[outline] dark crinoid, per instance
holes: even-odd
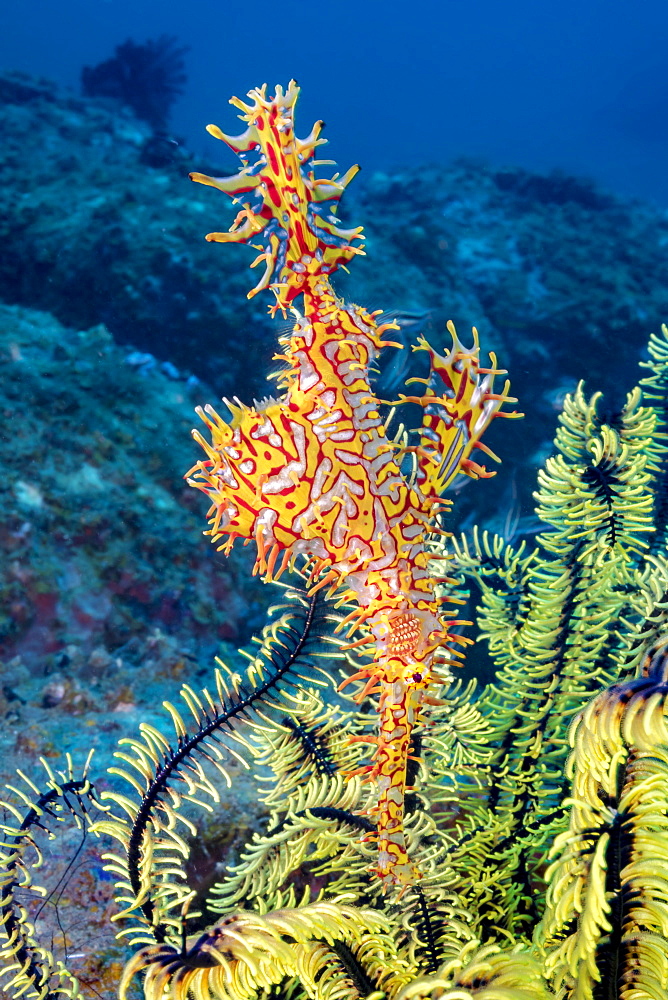
[[[187,79],[184,60],[188,47],[180,45],[174,36],[163,35],[140,44],[129,39],[116,47],[114,56],[92,67],[84,66],[81,76],[82,90],[86,96],[115,98],[130,106],[141,119],[149,123],[155,131],[165,130],[173,103],[183,92]]]

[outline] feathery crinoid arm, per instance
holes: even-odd
[[[259,650],[251,656],[244,674],[220,664],[215,676],[215,693],[196,691],[186,684],[181,691],[183,707],[165,702],[175,730],[173,743],[151,725],[141,725],[138,739],[124,738],[116,755],[118,762],[109,772],[127,782],[128,793],[106,792],[102,796],[116,805],[117,814],[95,826],[122,845],[122,852],[107,855],[108,870],[119,876],[117,902],[121,911],[114,919],[125,925],[118,936],[130,937],[133,944],[156,943],[170,947],[185,935],[189,921],[199,915],[189,911],[195,894],[189,887],[184,863],[190,852],[186,841],[197,832],[185,804],[209,811],[220,801],[219,780],[230,786],[229,762],[234,760],[248,769],[256,756],[249,736],[264,710],[288,713],[306,675],[312,685],[332,686],[332,678],[317,662],[323,655],[323,641],[328,629],[321,594],[307,598],[300,592],[287,590],[285,603],[274,608],[275,615],[263,632]]]
[[[236,538],[256,541],[256,573],[275,580],[302,555],[312,588],[325,587],[353,605],[347,623],[350,638],[361,627],[372,658],[357,673],[366,693],[377,692],[380,720],[375,760],[368,773],[378,781],[379,874],[389,884],[415,881],[417,873],[406,856],[402,827],[406,766],[411,732],[429,690],[442,681],[433,667],[435,650],[441,647],[444,660],[457,655],[452,645],[460,641],[441,605],[456,602],[446,591],[439,599],[426,539],[440,528],[441,494],[459,472],[477,477],[488,473],[471,458],[486,427],[509,399],[507,383],[501,393],[494,393],[495,361],[489,369],[480,367],[476,334],[473,349],[464,350],[451,326],[452,350],[443,356],[422,341],[418,347],[429,352],[432,372],[420,399],[425,416],[417,447],[388,438],[368,372],[392,324],[378,325],[376,314],[338,300],[330,282],[331,273],[359,252],[360,230],[343,230],[328,204],[337,201],[354,172],[328,179],[315,178],[312,154],[321,141],[318,124],[306,141],[295,138],[293,116],[298,89],[293,83],[269,100],[265,88],[250,93],[250,104],[234,100],[248,131],[234,140],[210,128],[242,157],[242,170],[232,178],[193,177],[237,198],[250,195],[229,232],[208,237],[225,242],[253,242],[267,268],[256,289],[271,288],[279,309],[292,308],[293,331],[281,340],[279,396],[255,404],[227,403],[233,418],[225,422],[211,406],[199,411],[211,438],[194,433],[207,456],[191,470],[189,482],[208,495],[211,539],[228,553]],[[413,473],[405,476],[401,465],[409,451],[415,458]]]
[[[444,1000],[551,1000],[552,995],[546,985],[541,962],[536,954],[523,949],[516,948],[511,951],[502,951],[498,946],[492,945],[477,949],[473,945],[463,948],[459,958],[445,963],[432,975],[419,976],[400,992],[397,1000],[429,1000],[434,997]]]
[[[668,979],[668,728],[667,724],[668,668],[667,639],[663,639],[648,652],[637,679],[614,685],[597,696],[576,719],[569,736],[573,750],[568,767],[572,782],[569,828],[556,838],[552,852],[546,914],[536,937],[546,955],[546,970],[559,997],[589,1000],[602,995],[625,997],[663,997]]]
[[[94,817],[101,807],[87,773],[92,755],[91,751],[80,775],[75,773],[71,758],[67,755],[65,768],[56,771],[43,757],[41,762],[46,773],[45,786],[40,788],[19,770],[17,785],[6,785],[10,795],[0,805],[4,817],[0,827],[0,920],[2,935],[0,942],[0,977],[3,981],[3,995],[16,1000],[21,997],[31,1000],[51,1000],[58,997],[77,997],[80,983],[62,961],[56,958],[51,950],[38,941],[35,931],[36,917],[45,904],[46,890],[34,881],[33,873],[43,865],[43,839],[55,839],[58,824],[72,823],[86,836],[94,827]],[[39,910],[34,905],[37,899],[43,900]]]
[[[460,791],[463,841],[462,872],[479,897],[467,903],[474,912],[484,915],[479,931],[483,940],[496,940],[502,931],[528,935],[544,908],[546,851],[565,824],[563,771],[568,749],[567,733],[570,720],[599,689],[632,672],[666,622],[668,571],[663,557],[648,554],[654,533],[657,415],[639,386],[630,392],[621,411],[612,417],[600,415],[600,394],[587,398],[581,385],[566,399],[555,441],[555,453],[540,472],[537,515],[546,527],[535,544],[515,544],[479,531],[455,541],[451,571],[474,580],[482,593],[477,619],[481,636],[486,639],[497,676],[477,700],[477,708],[492,727],[490,762],[483,781],[487,794],[468,795],[469,780],[465,774],[455,777]]]
[[[628,606],[623,615],[627,627],[621,631],[620,640],[612,650],[619,679],[634,676],[648,649],[665,634],[668,624],[668,416],[668,327],[663,325],[660,334],[652,334],[648,344],[649,361],[640,362],[640,367],[649,370],[649,375],[642,379],[634,394],[638,394],[643,406],[637,408],[637,417],[632,437],[640,447],[645,463],[643,471],[648,480],[652,503],[647,509],[651,520],[651,533],[646,536],[647,545],[634,561],[632,569],[632,586],[628,588]]]
[[[652,334],[648,344],[649,360],[640,363],[641,368],[649,370],[649,374],[640,381],[644,402],[650,407],[656,419],[656,427],[649,449],[655,496],[654,522],[656,530],[651,542],[651,551],[653,555],[665,554],[668,547],[668,327],[664,323],[659,334]]]
[[[387,918],[377,911],[333,901],[310,904],[297,909],[283,908],[264,915],[246,909],[229,914],[202,934],[185,943],[184,949],[157,945],[140,950],[126,966],[119,990],[120,1000],[126,1000],[135,974],[144,973],[143,989],[146,1000],[162,1000],[167,994],[175,1000],[210,997],[214,1000],[253,1000],[271,988],[296,979],[301,985],[303,994],[316,1000],[352,1000],[360,996],[394,994],[410,977],[410,967],[397,954]]]

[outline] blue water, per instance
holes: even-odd
[[[227,99],[265,81],[272,85],[295,76],[303,88],[300,120],[303,134],[314,118],[325,118],[333,155],[342,166],[357,160],[368,170],[469,155],[538,170],[557,168],[592,177],[614,191],[668,204],[667,131],[668,83],[663,60],[668,29],[668,4],[663,0],[507,0],[411,0],[343,0],[321,3],[299,0],[236,2],[209,0],[13,0],[0,10],[0,68],[13,68],[53,78],[78,90],[81,67],[111,57],[115,46],[130,37],[139,42],[167,32],[189,46],[187,91],[173,111],[172,128],[195,151],[221,152],[202,130],[210,120],[236,132],[235,121]]]

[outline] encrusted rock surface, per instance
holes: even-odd
[[[248,562],[239,551],[230,561],[218,554],[203,535],[206,500],[184,483],[183,476],[200,456],[189,432],[196,421],[194,406],[210,398],[211,391],[167,366],[171,378],[156,364],[135,365],[137,355],[118,348],[103,325],[82,332],[65,328],[45,312],[0,305],[0,414],[3,420],[0,432],[0,548],[5,568],[0,585],[0,656],[8,661],[19,655],[30,670],[45,671],[77,658],[83,671],[93,650],[103,648],[112,658],[132,659],[132,642],[143,642],[158,628],[166,632],[182,648],[181,656],[208,661],[221,640],[242,640],[260,619],[257,587],[249,589]]]
[[[225,560],[202,535],[206,501],[183,482],[183,474],[200,456],[189,435],[195,405],[211,397],[211,390],[148,355],[119,348],[103,325],[80,331],[65,327],[46,312],[0,304],[0,778],[0,800],[6,783],[16,785],[18,767],[41,789],[47,781],[39,757],[57,771],[69,752],[79,773],[89,751],[95,750],[90,773],[100,794],[115,781],[105,773],[120,738],[136,735],[141,723],[153,725],[174,743],[173,725],[161,702],[178,703],[181,685],[211,686],[214,653],[234,664],[237,645],[263,624],[266,592],[251,576],[243,551]],[[38,933],[97,996],[114,997],[126,950],[115,941],[113,882],[100,855],[112,847],[63,824],[53,845],[35,833],[46,860],[39,880],[52,893],[44,907],[40,896],[26,903],[38,924]],[[233,757],[227,766],[234,781],[217,810],[215,830],[198,826],[199,851],[221,857],[220,840],[230,861],[257,820],[257,793],[252,777]]]
[[[237,392],[240,370],[261,371],[266,363],[260,332],[268,326],[265,304],[251,306],[245,301],[249,282],[237,254],[226,254],[203,240],[207,231],[229,225],[230,209],[223,196],[213,207],[204,190],[188,181],[188,171],[198,167],[174,146],[174,164],[167,170],[146,165],[146,151],[153,139],[150,128],[116,103],[83,98],[16,74],[0,75],[0,126],[4,137],[0,163],[0,238],[3,248],[0,266],[0,300],[50,311],[64,323],[81,329],[104,322],[117,340],[154,353],[184,369],[204,375],[222,391]]]

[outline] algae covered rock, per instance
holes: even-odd
[[[137,355],[118,348],[103,325],[82,332],[65,328],[47,314],[18,307],[0,306],[0,362],[4,374],[0,384],[0,463],[4,471],[0,483],[0,548],[4,565],[0,598],[0,656],[6,660],[17,656],[36,669],[68,647],[87,655],[97,647],[112,653],[161,629],[187,646],[192,656],[215,648],[220,639],[244,639],[253,616],[253,598],[236,586],[237,565],[221,558],[202,535],[201,505],[182,480],[197,456],[189,434],[201,392],[195,379],[185,380],[173,366],[135,364]]]
[[[226,262],[202,238],[210,205],[187,178],[193,164],[174,140],[172,167],[158,170],[146,164],[147,147],[153,140],[152,128],[116,102],[77,97],[52,85],[16,74],[0,75],[0,123],[3,134],[3,153],[0,159],[0,237],[4,249],[0,266],[0,300],[50,311],[65,324],[84,328],[104,322],[117,340],[158,355],[213,382],[223,390],[238,387],[240,377],[261,369],[262,332],[268,324],[262,308],[246,304],[246,275]]]

